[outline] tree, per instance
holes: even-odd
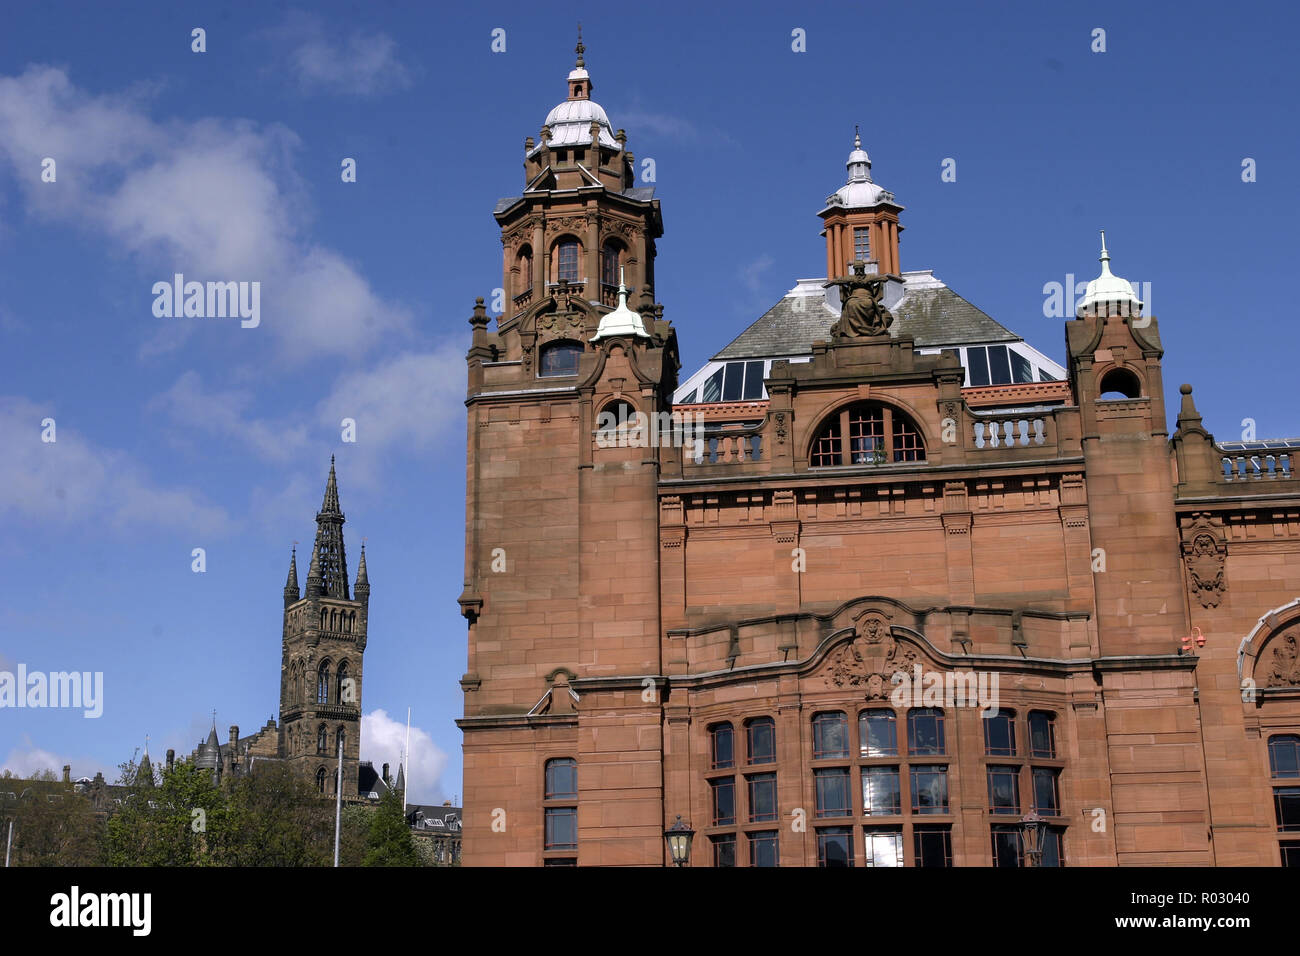
[[[161,782],[154,786],[140,774],[138,766],[132,760],[122,765],[119,785],[128,788],[120,807],[110,816],[106,829],[106,862],[111,866],[199,866],[222,865],[237,835],[232,825],[227,795],[215,785],[210,771],[198,769],[190,762],[177,763],[161,774]]]
[[[11,866],[87,866],[99,863],[100,822],[88,798],[61,781],[50,771],[40,771],[30,781],[6,776],[0,799],[0,846],[9,838],[9,823],[13,823],[13,841],[11,849]]]
[[[401,800],[393,790],[387,790],[371,820],[367,840],[367,850],[364,860],[364,866],[404,866],[411,867],[419,864],[411,833],[403,812]]]
[[[313,789],[301,776],[283,764],[263,764],[255,773],[238,778],[231,787],[229,797],[231,841],[223,862],[229,866],[323,866],[332,863],[333,807],[326,808]]]

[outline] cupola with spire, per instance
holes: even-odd
[[[828,279],[850,274],[854,262],[860,261],[867,264],[867,273],[899,274],[899,235],[902,230],[898,215],[904,208],[896,203],[893,193],[873,182],[870,171],[872,163],[862,144],[860,134],[855,127],[854,145],[846,163],[848,181],[827,198],[825,207],[818,213],[824,224],[822,235],[826,238]]]
[[[1101,233],[1100,276],[1088,283],[1083,300],[1079,304],[1076,314],[1078,318],[1100,315],[1140,316],[1143,303],[1137,297],[1130,282],[1111,273],[1110,266],[1110,256],[1106,247],[1104,229]]]
[[[608,310],[616,307],[619,270],[625,269],[633,308],[653,307],[655,241],[664,231],[651,177],[641,184],[634,155],[628,149],[625,131],[614,129],[605,109],[592,98],[593,84],[579,27],[576,60],[566,79],[566,97],[547,112],[537,137],[527,136],[524,145],[524,182],[522,194],[499,200],[493,213],[502,231],[504,287],[507,293],[502,323],[531,310],[549,307],[548,298],[561,289],[566,307],[572,295]]]

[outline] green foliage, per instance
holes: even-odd
[[[190,763],[177,763],[170,771],[162,772],[159,786],[151,786],[140,778],[139,768],[131,761],[122,766],[122,780],[129,791],[121,798],[122,804],[107,822],[106,861],[110,866],[194,866],[223,865],[237,840],[227,794],[214,785],[210,773],[196,768]]]
[[[6,799],[0,810],[0,854],[9,835],[9,823],[13,824],[13,837],[9,863],[14,866],[90,866],[99,862],[102,826],[88,798],[67,788],[50,772],[28,780],[11,780],[18,800],[11,802]]]
[[[366,842],[367,849],[364,859],[364,866],[398,866],[409,867],[418,865],[418,859],[412,836],[404,815],[401,800],[394,791],[387,790],[371,820]]]

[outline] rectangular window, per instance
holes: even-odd
[[[735,808],[735,785],[734,778],[729,777],[723,779],[710,781],[710,785],[712,796],[713,817],[712,822],[714,826],[734,825],[736,821]]]
[[[745,834],[749,845],[750,865],[756,867],[777,867],[779,863],[778,831],[763,831]]]
[[[736,867],[736,835],[727,835],[711,837],[713,853],[713,866],[718,867]]]
[[[947,766],[919,765],[911,767],[910,778],[912,797],[912,812],[916,814],[945,814],[949,812]]]
[[[850,772],[848,768],[834,768],[814,771],[816,795],[816,817],[838,817],[851,815],[849,777]]]
[[[901,813],[900,779],[898,767],[873,767],[862,767],[863,802],[865,815],[895,815]]]
[[[1037,372],[1037,377],[1039,382],[1053,382],[1058,380],[1055,376],[1040,367]]]
[[[990,379],[992,384],[1008,384],[1012,382],[1007,347],[1003,345],[988,346],[988,358],[990,369]]]
[[[576,858],[546,858],[543,862],[543,867],[577,867],[577,862]]]
[[[1040,867],[1064,867],[1062,847],[1063,829],[1053,827],[1045,830],[1041,838],[1042,842],[1042,853],[1040,859]]]
[[[743,396],[744,400],[761,400],[763,396],[764,362],[759,360],[745,363],[745,378]]]
[[[743,383],[745,364],[741,362],[730,362],[725,365],[725,376],[722,394],[722,400],[728,402],[740,400],[743,393]]]
[[[771,718],[756,718],[746,725],[748,740],[748,753],[749,763],[754,764],[773,763],[776,759],[775,753],[774,722]]]
[[[1280,845],[1281,861],[1281,867],[1293,867],[1300,868],[1300,842],[1282,842]]]
[[[914,841],[914,862],[917,867],[952,867],[950,827],[928,827],[916,826],[913,831]]]
[[[1041,758],[1055,758],[1056,754],[1054,731],[1054,721],[1050,714],[1042,712],[1031,712],[1029,716],[1030,744],[1031,756]]]
[[[576,774],[576,760],[572,758],[556,758],[547,761],[544,799],[548,800],[561,799],[577,799]]]
[[[848,826],[817,829],[818,867],[852,867],[854,863],[852,830]]]
[[[992,846],[993,866],[998,867],[1018,867],[1023,866],[1021,850],[1021,837],[1018,828],[1010,827],[992,827]]]
[[[1042,815],[1053,816],[1059,815],[1058,770],[1050,768],[1033,768],[1032,772],[1034,789],[1034,810]]]
[[[577,243],[568,242],[560,244],[558,248],[558,259],[557,278],[561,281],[577,282],[579,277],[578,268],[579,248]]]
[[[967,351],[967,364],[971,386],[985,386],[989,384],[989,371],[985,347],[968,347]]]
[[[869,867],[902,867],[904,863],[902,833],[898,830],[875,830],[869,829],[864,832],[865,854],[864,864]]]
[[[995,756],[1012,756],[1016,754],[1014,724],[1014,715],[1009,711],[1001,710],[994,714],[983,718],[983,723],[986,755]]]
[[[861,712],[859,719],[860,752],[862,757],[885,757],[898,755],[897,732],[897,722],[895,712],[888,710],[877,709]]]
[[[1275,778],[1289,778],[1300,777],[1300,736],[1287,735],[1271,737],[1268,745],[1271,776]]]
[[[731,725],[722,725],[713,729],[711,733],[712,763],[712,769],[726,769],[734,766],[734,733]]]
[[[1274,794],[1276,817],[1278,830],[1283,832],[1300,831],[1300,787],[1275,788]]]
[[[854,246],[854,260],[865,262],[870,261],[871,257],[870,232],[869,228],[855,228],[853,232]]]
[[[747,778],[749,797],[749,822],[773,821],[777,819],[776,773],[752,775]]]
[[[1012,349],[1010,353],[1012,368],[1013,381],[1016,383],[1028,383],[1033,382],[1033,369],[1031,364],[1028,359]]]
[[[936,755],[945,753],[945,745],[943,719],[943,711],[931,708],[910,710],[908,716],[909,753],[913,755]]]
[[[813,723],[813,759],[847,759],[849,755],[848,750],[848,740],[847,721],[844,713],[826,713],[815,715]]]
[[[575,807],[545,808],[545,850],[576,850],[576,815],[577,811]]]
[[[990,766],[987,771],[989,802],[989,812],[993,814],[1020,814],[1019,787],[1019,767]]]

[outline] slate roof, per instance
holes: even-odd
[[[1022,337],[1012,332],[926,272],[907,276],[903,298],[890,310],[896,318],[889,331],[894,338],[910,333],[917,348],[1009,341],[1022,341]],[[811,354],[814,340],[829,339],[831,327],[838,318],[819,295],[786,295],[712,358],[718,360]]]
[[[620,191],[610,189],[606,186],[606,191],[612,194],[622,196],[640,202],[648,202],[654,199],[655,187],[651,186],[638,186]],[[499,198],[493,210],[494,215],[504,212],[523,200],[522,196]]]

